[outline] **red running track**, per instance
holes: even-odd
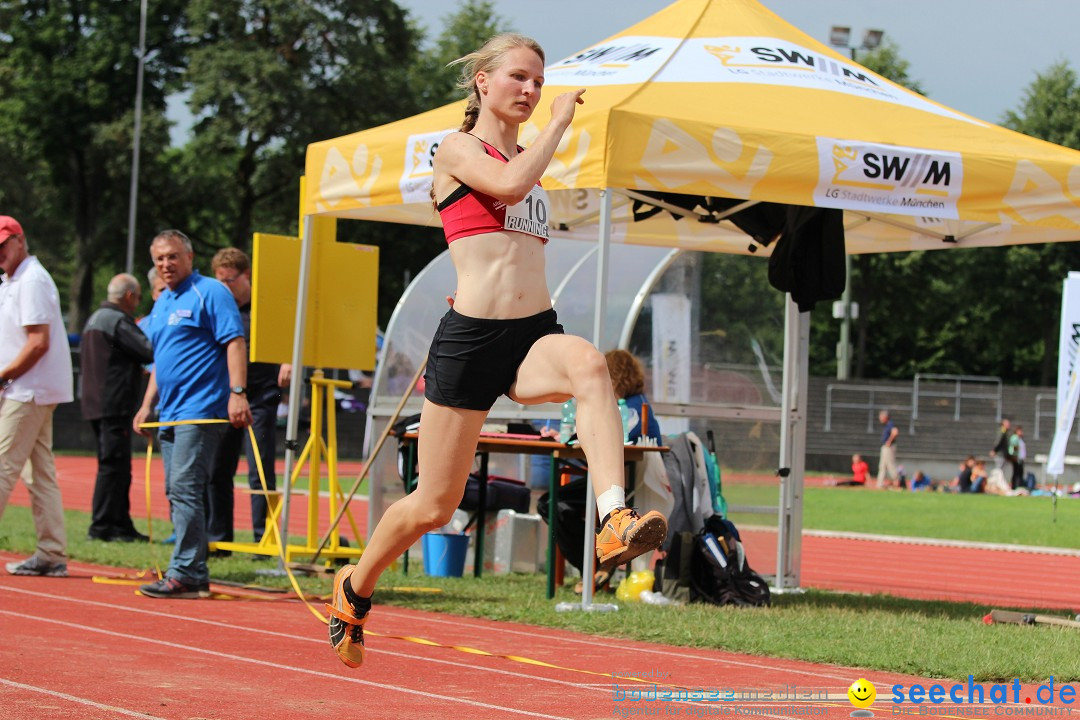
[[[881,593],[913,598],[972,602],[994,607],[1045,608],[1080,612],[1080,552],[1064,555],[967,547],[918,545],[902,542],[829,537],[805,534],[802,539],[802,587],[862,593]],[[58,474],[66,508],[90,511],[96,464],[94,457],[57,457]],[[742,533],[748,556],[759,573],[773,574],[776,566],[776,532],[746,529]],[[133,461],[132,512],[138,527],[144,527],[146,514],[143,485],[145,462],[141,457]],[[152,510],[155,518],[167,517],[161,463],[155,458],[152,469]],[[238,489],[234,515],[237,529],[250,527],[250,505],[244,493]],[[367,512],[366,502],[355,499],[350,510],[361,532],[366,534]],[[290,518],[290,534],[303,535],[306,531],[306,513],[294,510]],[[359,463],[340,463],[339,474],[350,487],[359,469]],[[11,497],[14,504],[27,505],[30,500],[21,482]],[[326,498],[323,498],[320,526],[323,531],[329,524]]]
[[[771,718],[843,720],[853,711],[844,693],[855,678],[866,677],[878,687],[877,715],[894,714],[889,689],[893,684],[930,686],[935,682],[904,675],[629,641],[614,642],[564,631],[375,606],[370,623],[369,656],[363,669],[349,670],[336,659],[325,640],[325,628],[295,602],[153,600],[134,595],[130,587],[91,582],[90,575],[110,571],[73,562],[70,579],[0,576],[0,714],[7,720],[132,717],[167,720],[226,718],[289,720],[340,718],[592,718],[651,714],[696,717],[753,713]],[[1019,703],[992,709],[1022,712],[1037,688],[1023,685]],[[728,701],[690,702],[685,692],[715,691]],[[405,640],[400,636],[419,636],[429,645]],[[12,554],[0,552],[0,562],[12,560]],[[668,700],[654,693],[675,692]],[[463,647],[491,653],[479,656]]]

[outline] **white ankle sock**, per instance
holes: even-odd
[[[601,521],[616,510],[626,506],[625,499],[625,487],[613,486],[596,498],[599,516]]]

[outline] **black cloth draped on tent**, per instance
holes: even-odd
[[[767,246],[775,241],[776,245],[769,260],[768,280],[778,290],[791,293],[801,313],[811,311],[818,301],[839,299],[845,287],[845,254],[843,212],[837,209],[808,207],[765,202],[760,202],[725,218],[749,235],[757,245]],[[717,217],[745,201],[735,199],[640,191],[640,193],[667,204],[699,214],[699,222],[718,222]],[[632,211],[634,221],[644,220],[666,210],[641,200],[634,200]],[[687,219],[676,213],[671,213],[675,220]],[[756,245],[750,245],[750,252],[756,251]]]

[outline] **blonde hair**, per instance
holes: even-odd
[[[234,247],[228,247],[218,250],[212,260],[211,270],[214,274],[221,267],[229,268],[243,274],[250,269],[250,261],[246,253]]]
[[[480,72],[491,72],[499,66],[510,51],[523,47],[532,50],[539,56],[541,63],[545,63],[545,55],[541,46],[534,39],[515,33],[502,33],[487,40],[481,48],[449,63],[448,66],[461,65],[461,74],[456,86],[466,91],[468,100],[462,125],[459,131],[468,132],[476,125],[480,108],[480,95],[475,81],[476,75]]]

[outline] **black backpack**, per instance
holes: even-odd
[[[674,534],[667,557],[657,565],[654,590],[675,600],[737,606],[769,606],[772,600],[766,581],[747,564],[735,525],[716,514],[706,520],[704,529],[696,534],[686,532]]]

